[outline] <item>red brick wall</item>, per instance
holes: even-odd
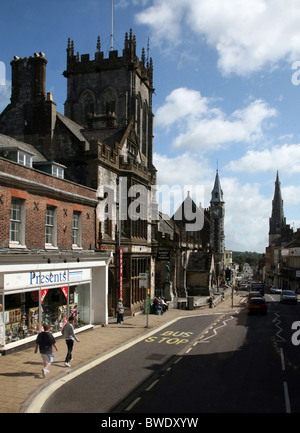
[[[82,243],[82,249],[95,248],[95,223],[96,191],[77,184],[60,179],[0,158],[0,248],[7,248],[9,245],[9,235],[10,217],[11,197],[14,196],[25,200],[26,204],[25,244],[28,249],[33,250],[41,249],[45,248],[45,233],[46,211],[47,204],[57,207],[57,248],[62,251],[72,249],[72,225],[73,211],[81,211]],[[8,178],[5,174],[14,176]]]

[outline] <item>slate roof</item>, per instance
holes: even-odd
[[[21,150],[28,153],[32,155],[33,159],[33,162],[44,162],[48,160],[43,156],[43,154],[42,153],[38,151],[35,147],[29,144],[15,139],[6,135],[4,135],[0,133],[0,157],[3,154],[5,149],[9,148],[13,149],[13,148]]]

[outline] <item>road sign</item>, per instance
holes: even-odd
[[[148,289],[148,273],[139,273],[139,286],[140,290],[142,288]]]

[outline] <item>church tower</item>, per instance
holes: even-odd
[[[283,202],[281,192],[281,185],[279,179],[279,174],[277,170],[275,185],[274,197],[272,203],[272,212],[271,217],[269,220],[269,245],[275,242],[276,244],[276,240],[282,239],[288,241],[292,230],[289,225],[286,224],[286,218],[284,217]]]
[[[221,276],[223,272],[224,266],[225,237],[224,232],[225,207],[225,203],[223,199],[223,193],[220,182],[218,170],[217,170],[216,174],[214,187],[212,193],[210,204],[210,241],[212,253],[214,254],[215,261],[217,273],[217,276]]]
[[[85,128],[86,134],[96,139],[103,139],[102,129],[117,128],[127,128],[131,121],[134,126],[135,138],[138,148],[130,149],[133,155],[140,154],[143,161],[148,168],[152,169],[153,149],[153,125],[152,96],[154,92],[153,83],[153,66],[152,59],[146,59],[145,48],[142,49],[141,60],[136,55],[136,39],[131,30],[125,36],[124,47],[122,56],[118,56],[118,51],[110,50],[108,58],[104,57],[104,53],[101,49],[101,42],[98,36],[94,58],[90,58],[89,54],[78,55],[74,53],[74,43],[69,37],[67,49],[67,68],[63,74],[67,79],[67,98],[65,102],[65,115],[72,120]]]

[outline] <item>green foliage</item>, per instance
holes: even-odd
[[[253,252],[247,252],[249,251],[241,252],[237,252],[233,251],[232,258],[233,262],[239,264],[241,270],[242,268],[243,270],[244,263],[248,263],[251,266],[256,266],[258,262],[258,260],[262,259],[263,255],[264,254]]]

